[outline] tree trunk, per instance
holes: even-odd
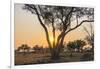
[[[59,60],[60,56],[59,54],[61,53],[56,51],[58,50],[55,48],[54,47],[51,53],[51,59],[54,60]]]

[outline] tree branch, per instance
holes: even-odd
[[[28,7],[27,8],[23,8],[23,9],[27,9],[30,8],[34,10],[35,9],[34,6],[36,5],[32,5],[26,4],[24,5]],[[34,13],[32,10],[29,11],[33,13],[31,14],[33,14],[37,15],[35,11]],[[38,13],[40,17],[41,16],[44,17],[42,15]],[[38,9],[40,10],[40,8]],[[42,12],[40,12],[40,13],[41,13]]]
[[[71,31],[74,30],[79,27],[85,22],[93,22],[94,20],[89,21],[91,20],[83,20],[82,22],[73,28],[70,29],[66,32],[65,32],[59,36],[59,41],[61,39],[60,45],[61,44],[62,46],[64,38],[66,34],[67,34]]]
[[[72,8],[68,14],[67,14],[65,19],[65,23],[67,23],[66,20],[68,20],[69,15],[73,12],[74,8],[73,6]]]
[[[41,25],[44,29],[46,34],[46,38],[49,45],[50,49],[52,49],[49,37],[48,31],[46,27],[43,23],[41,19],[38,11],[36,7],[33,5],[33,7],[27,4],[27,6],[35,10],[36,13],[39,21]]]
[[[85,22],[94,22],[94,20],[83,20],[82,22],[73,28],[70,29],[66,32],[64,33],[66,34],[71,31],[77,28],[83,24]]]
[[[68,22],[64,23],[63,24],[63,30],[59,36],[58,36],[57,40],[58,44],[59,42],[62,43],[63,39],[64,38],[61,38],[63,34],[64,36],[64,34],[70,25],[70,19],[72,15],[73,14],[71,14],[74,8],[72,8],[70,12],[67,16],[67,18]],[[65,24],[68,23],[67,25]],[[63,20],[63,22],[64,22],[64,21]],[[61,42],[60,41],[61,39]]]

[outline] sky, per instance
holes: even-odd
[[[33,45],[38,45],[46,47],[48,46],[46,39],[44,30],[41,25],[40,25],[36,15],[30,13],[29,11],[25,10],[22,9],[23,5],[24,4],[15,4],[14,9],[14,38],[15,48],[16,48],[22,45],[22,44],[26,44],[31,47],[35,46]],[[64,42],[69,43],[67,42],[79,39],[84,39],[87,35],[88,34],[84,31],[83,26],[84,26],[89,30],[90,30],[89,25],[89,23],[84,23],[84,24],[75,30],[72,31],[67,34],[65,38]],[[49,31],[50,37],[51,38],[52,38],[51,31]],[[56,31],[56,35],[58,35],[59,31]]]

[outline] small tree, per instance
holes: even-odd
[[[35,45],[33,48],[33,51],[34,49],[36,53],[40,53],[38,52],[43,53],[43,47],[39,47],[39,45]]]
[[[76,41],[69,42],[67,45],[68,49],[72,52],[72,50],[73,50],[77,49],[79,53],[80,50],[82,50],[83,46],[86,44],[85,41],[79,40],[74,40]],[[72,53],[71,54],[72,56]]]
[[[21,50],[25,53],[29,52],[30,48],[27,44],[23,44],[18,48],[19,52]]]
[[[75,46],[75,47],[78,51],[78,53],[81,49],[82,51],[83,46],[86,45],[85,41],[80,40],[76,40],[75,42],[74,40]]]

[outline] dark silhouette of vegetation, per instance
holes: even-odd
[[[36,53],[43,53],[43,47],[39,47],[39,45],[35,45],[33,48],[33,51],[34,49]]]
[[[47,42],[51,53],[51,59],[52,59],[56,60],[60,58],[59,53],[60,55],[61,49],[61,48],[63,45],[64,39],[67,34],[72,31],[76,29],[82,25],[83,23],[88,22],[93,22],[94,20],[93,21],[94,15],[94,10],[93,8],[79,7],[71,7],[59,6],[55,6],[41,5],[25,4],[26,5],[22,8],[25,9],[31,12],[31,13],[36,15],[40,24],[43,28],[45,33]],[[50,42],[50,37],[48,32],[48,28],[46,27],[48,27],[51,26],[52,28],[53,42]],[[55,35],[56,37],[55,33],[57,29],[58,31],[59,29],[60,33],[57,38],[57,42],[55,44]],[[76,23],[75,25],[77,26],[72,27],[73,24],[73,21],[75,21],[74,23]],[[85,16],[85,20],[84,18]]]
[[[17,50],[18,52],[22,50],[22,51],[24,54],[29,52],[30,48],[27,44],[23,44],[19,47],[18,48]]]
[[[71,42],[70,41],[67,45],[68,50],[69,49],[71,53],[70,56],[72,56],[72,51],[76,49],[77,49],[77,50],[79,53],[81,49],[82,51],[83,46],[86,45],[85,41],[80,40],[76,40]]]

